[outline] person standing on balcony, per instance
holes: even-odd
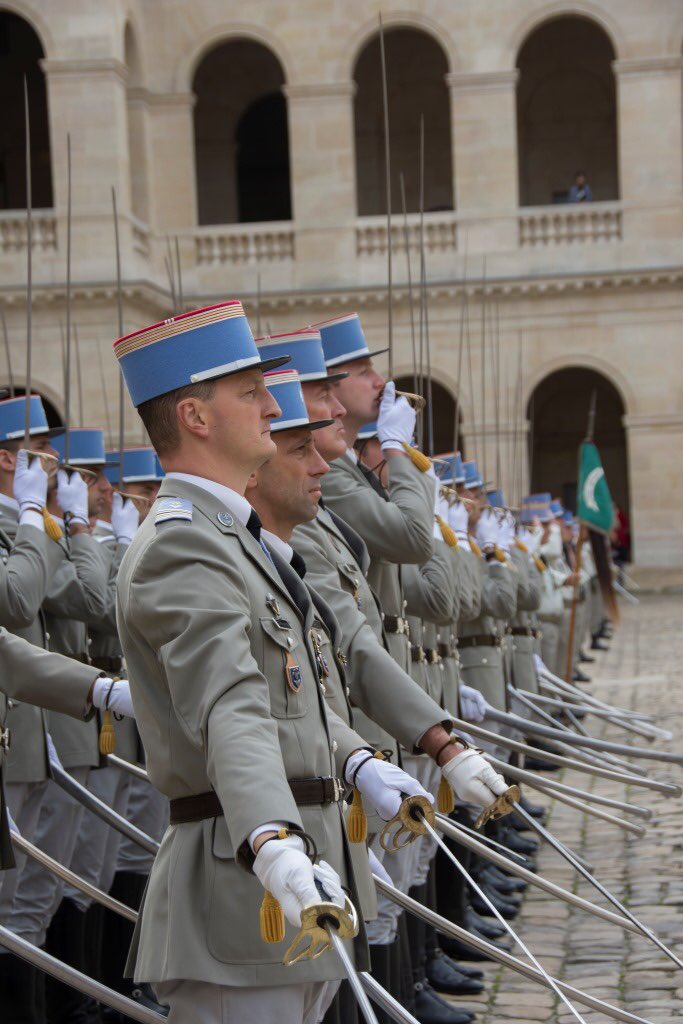
[[[591,188],[587,181],[586,173],[580,169],[575,176],[575,181],[569,191],[568,198],[568,203],[593,202],[593,196]]]

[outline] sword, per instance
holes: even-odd
[[[557,688],[596,706],[609,710],[617,711],[628,717],[633,717],[640,720],[652,720],[652,716],[629,709],[614,705],[610,705],[591,694],[580,690],[572,684],[561,679],[544,667],[539,673],[540,677],[553,685]]]
[[[660,738],[666,741],[670,741],[674,738],[672,733],[648,723],[631,721],[626,720],[624,715],[604,709],[594,709],[584,706],[583,710],[587,712],[606,719],[617,727],[648,739]],[[508,692],[527,706],[531,703],[535,703],[538,699],[539,695],[528,692],[523,695],[513,687],[508,686]],[[560,706],[569,715],[576,710],[581,710],[580,706],[570,706],[566,702],[556,701],[546,697],[540,697],[540,703],[551,701],[555,706]]]
[[[546,788],[544,783],[533,784],[536,790],[578,811],[600,819],[640,838],[646,834],[646,828],[618,817],[596,807],[585,803],[577,799]],[[590,869],[592,865],[586,865]]]
[[[27,840],[12,828],[10,836],[15,847],[61,879],[107,908],[134,923],[138,916],[137,912],[104,892],[61,864]]]
[[[150,853],[156,855],[160,844],[116,812],[103,801],[80,784],[59,765],[49,762],[50,775],[53,781],[79,803],[122,834]]]
[[[0,925],[0,945],[41,971],[87,996],[142,1024],[162,1024],[167,1021],[166,1017],[116,992],[50,955],[9,930],[6,926]]]
[[[649,939],[679,967],[683,969],[683,962],[646,926],[596,878],[580,864],[573,855],[550,835],[545,828],[523,809],[517,802],[514,806],[515,812],[542,838],[543,838],[588,881],[626,917],[637,926],[643,936]]]
[[[135,777],[152,785],[146,770],[135,764],[114,754],[105,755],[108,764],[112,767],[115,767],[126,771]]]
[[[443,934],[460,940],[503,966],[508,967],[527,978],[537,982],[546,988],[550,988],[542,974],[530,965],[485,940],[472,935],[465,929],[447,920],[389,884],[378,876],[373,874],[375,885],[390,901],[416,916]],[[626,1024],[653,1024],[653,1022],[616,1007],[562,981],[553,978],[560,989],[582,1004]]]
[[[634,605],[640,605],[640,600],[629,592],[628,590],[615,580],[613,580],[612,585],[615,591],[623,597],[630,603]]]

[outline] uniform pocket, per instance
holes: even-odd
[[[306,682],[310,673],[307,669],[307,652],[303,644],[295,635],[286,619],[278,619],[264,617],[259,620],[265,636],[263,644],[264,654],[263,672],[269,684],[271,710],[273,717],[280,719],[290,719],[302,717],[306,714],[308,705],[306,693]]]

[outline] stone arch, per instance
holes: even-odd
[[[251,23],[232,22],[218,24],[208,28],[195,40],[194,44],[183,57],[178,67],[175,77],[178,90],[182,92],[191,92],[198,68],[209,53],[218,47],[234,41],[245,40],[259,44],[272,52],[281,66],[285,82],[291,82],[293,78],[293,59],[279,37],[265,28]]]
[[[400,177],[404,176],[407,208],[410,213],[419,210],[419,145],[421,120],[424,116],[425,140],[425,211],[454,209],[454,191],[451,130],[450,95],[446,79],[449,72],[449,57],[441,44],[430,32],[393,22],[384,29],[389,105],[392,179],[391,186],[393,212],[400,213],[402,208]],[[383,99],[379,34],[375,31],[358,53],[353,70],[353,78],[356,88],[354,100],[354,121],[357,211],[360,216],[382,214],[386,209],[386,198]]]
[[[529,395],[526,411],[529,422],[530,487],[532,492],[547,491],[559,496],[567,507],[575,511],[579,445],[586,435],[588,413],[594,391],[596,395],[595,443],[598,447],[613,500],[630,516],[630,489],[627,438],[623,420],[627,409],[622,393],[610,376],[586,365],[566,364],[545,374]]]
[[[574,2],[566,0],[550,0],[552,1],[534,9],[529,15],[516,25],[508,41],[505,51],[507,55],[506,66],[516,66],[520,50],[526,39],[545,23],[558,17],[582,17],[593,22],[602,29],[609,38],[615,52],[616,60],[623,56],[629,46],[618,22],[613,20],[599,5],[581,0]]]
[[[518,69],[517,105],[518,162],[520,205],[542,205],[572,201],[571,190],[577,171],[585,171],[594,200],[618,199],[617,91],[613,68],[616,52],[611,36],[596,20],[583,14],[557,13],[536,25],[526,36],[517,53],[516,65]]]
[[[0,92],[3,97],[3,116],[0,120],[0,209],[20,209],[26,207],[26,173],[24,105],[24,77],[27,81],[31,124],[32,203],[35,208],[51,208],[53,204],[53,186],[47,98],[47,84],[41,65],[46,52],[41,37],[32,23],[21,13],[3,5],[0,9]]]
[[[201,224],[291,220],[291,201],[288,120],[283,87],[286,81],[283,67],[275,52],[252,38],[230,38],[207,51],[195,70],[193,87],[197,100],[194,110],[195,150],[198,219]]]
[[[444,375],[438,371],[439,380],[432,378],[433,424],[434,454],[451,451],[454,444],[454,424],[456,412],[456,395],[444,379]],[[398,390],[415,393],[415,376],[410,370],[396,375],[394,379]],[[460,450],[463,451],[463,428],[464,416],[462,408],[458,404],[457,411],[460,424],[458,432]],[[426,376],[417,376],[417,392],[426,396],[428,391],[428,382]],[[426,418],[423,414],[422,428],[424,436],[423,447],[426,452],[428,448],[428,432]]]

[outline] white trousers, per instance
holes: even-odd
[[[339,981],[268,987],[229,987],[194,981],[168,981],[154,985],[158,1000],[170,1007],[168,1024],[262,1024],[320,1024],[339,987]]]

